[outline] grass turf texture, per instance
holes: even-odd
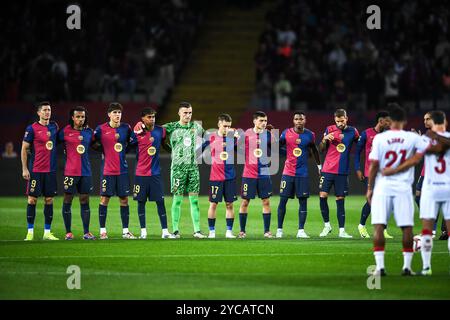
[[[433,273],[431,277],[400,277],[403,260],[401,249],[401,232],[391,219],[388,231],[396,238],[387,241],[386,264],[388,276],[381,279],[381,290],[369,290],[366,285],[367,281],[366,268],[374,263],[371,239],[361,239],[357,230],[361,208],[365,199],[361,196],[351,196],[346,199],[346,231],[353,235],[353,239],[339,239],[334,197],[329,198],[330,215],[333,231],[327,238],[318,238],[323,226],[318,197],[311,197],[308,202],[308,216],[305,229],[312,239],[296,239],[298,202],[294,199],[288,202],[283,239],[263,239],[263,225],[260,200],[250,202],[249,218],[247,224],[247,239],[225,239],[225,215],[224,204],[219,205],[216,226],[216,239],[193,239],[188,199],[184,198],[180,231],[183,239],[161,239],[159,222],[154,203],[147,203],[147,225],[149,240],[122,240],[118,198],[112,198],[108,211],[107,229],[110,240],[82,241],[82,228],[78,201],[74,202],[72,209],[72,230],[76,238],[72,241],[42,241],[43,227],[43,208],[42,199],[38,202],[35,229],[35,242],[24,242],[26,227],[25,198],[0,198],[0,299],[236,299],[449,299],[449,255],[446,241],[435,240],[432,259]],[[56,197],[52,230],[57,237],[63,240],[65,232],[61,213],[62,197]],[[81,270],[81,290],[67,290],[68,265],[78,265]],[[136,203],[130,200],[130,231],[138,235],[140,231]],[[91,199],[91,231],[98,236],[98,196]],[[208,232],[207,220],[208,198],[200,196],[201,224],[204,234]],[[275,235],[278,197],[273,197],[271,202],[272,212],[271,230]],[[413,260],[413,269],[419,271],[421,267],[420,253],[416,253]],[[235,204],[236,216],[234,229],[235,235],[239,232],[238,200]],[[170,214],[171,198],[167,196],[166,203],[170,231],[172,231]],[[415,235],[420,232],[420,224],[416,215]],[[372,227],[368,224],[368,230],[372,235]]]

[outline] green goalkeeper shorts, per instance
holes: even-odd
[[[199,170],[197,165],[193,166],[179,166],[171,168],[171,193],[174,195],[182,195],[185,193],[199,193],[200,189],[200,177]]]

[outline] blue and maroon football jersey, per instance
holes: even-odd
[[[234,179],[236,176],[234,166],[234,151],[237,144],[237,139],[231,135],[227,136],[220,136],[217,132],[213,132],[207,136],[205,141],[202,146],[202,151],[208,146],[210,146],[211,162],[210,181],[222,181]]]
[[[94,132],[94,139],[101,143],[103,150],[102,171],[102,175],[120,175],[128,172],[128,165],[126,159],[126,150],[129,144],[133,144],[136,143],[136,136],[129,125],[122,122],[118,128],[112,128],[108,122],[97,127]]]
[[[57,163],[56,154],[56,147],[58,127],[56,122],[51,121],[47,126],[43,125],[38,122],[33,123],[27,127],[24,136],[23,141],[27,142],[31,144],[31,156],[29,160],[29,169],[31,172],[40,173],[56,172]]]
[[[152,176],[161,174],[160,163],[160,150],[162,143],[166,136],[166,129],[160,126],[156,125],[152,131],[145,131],[141,134],[137,136],[137,143],[136,158],[137,162],[135,176]]]
[[[357,129],[348,125],[344,130],[339,129],[336,125],[331,125],[326,128],[324,135],[333,134],[334,138],[331,142],[327,140],[327,150],[322,171],[322,172],[335,174],[348,175],[349,173],[349,167],[350,153],[353,143],[359,139],[359,134]]]
[[[301,134],[295,132],[294,128],[290,128],[283,131],[280,137],[280,146],[285,146],[286,150],[286,159],[283,172],[283,175],[298,177],[308,177],[308,166],[309,150],[310,146],[315,144],[315,133],[305,128]]]
[[[90,176],[92,175],[89,157],[89,148],[93,139],[93,130],[90,128],[84,128],[81,130],[77,130],[68,125],[61,129],[58,134],[58,141],[63,143],[65,154],[65,165],[64,176]]]

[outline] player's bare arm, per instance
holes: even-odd
[[[373,188],[375,180],[375,178],[379,169],[379,162],[377,161],[372,160],[369,169],[369,175],[368,180],[366,197],[369,204],[371,204],[371,201],[373,193]]]
[[[310,151],[313,156],[315,161],[318,168],[318,172],[320,176],[321,173],[321,163],[320,158],[319,151],[315,143],[311,143],[309,146]]]
[[[322,140],[320,144],[319,145],[319,149],[322,153],[327,149],[328,145],[328,143],[332,141],[334,138],[333,134],[329,133],[330,134],[325,135]]]
[[[25,180],[29,180],[30,178],[30,174],[27,166],[28,162],[28,155],[30,148],[30,143],[23,141],[22,144],[21,152],[22,172],[22,176]]]

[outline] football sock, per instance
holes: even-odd
[[[272,213],[264,213],[262,214],[263,218],[264,228],[264,233],[269,232],[270,230],[271,214]]]
[[[63,203],[62,212],[64,223],[66,229],[66,233],[72,232],[71,231],[71,209],[71,203]]]
[[[84,203],[86,204],[80,204],[81,217],[84,231],[85,235],[87,233],[89,233],[90,217],[90,208],[89,203]]]
[[[46,232],[50,232],[51,225],[53,217],[53,204],[48,204],[44,205],[44,221],[45,219],[44,230]]]
[[[127,205],[125,206],[120,206],[120,211],[122,223],[122,227],[124,228],[128,228],[129,224],[129,206]]]
[[[216,219],[214,218],[208,218],[208,222],[209,230],[211,231],[215,231],[215,225]]]
[[[415,196],[415,201],[418,207],[420,208],[420,196]]]
[[[144,201],[138,201],[138,216],[140,224],[141,229],[146,227],[146,223],[145,208],[146,202]]]
[[[446,232],[447,231],[446,222],[444,218],[442,219],[441,230],[442,232]]]
[[[345,212],[344,203],[344,199],[338,199],[340,200],[336,200],[337,212],[337,217],[339,225],[339,228],[344,228],[345,224]]]
[[[379,270],[383,269],[385,268],[384,263],[384,253],[385,255],[384,247],[375,247],[374,250],[374,254],[376,265],[376,269]]]
[[[287,197],[280,197],[280,200],[277,211],[278,223],[278,229],[282,229],[285,216],[286,212],[286,206],[288,199]]]
[[[361,213],[360,224],[363,226],[365,226],[367,220],[371,212],[371,208],[368,202],[366,202],[362,209]]]
[[[200,230],[200,213],[198,203],[198,196],[196,195],[194,196],[189,196],[190,206],[191,212],[191,216],[193,223],[194,228],[194,232],[199,232]]]
[[[305,221],[306,223],[307,213],[307,198],[299,198],[299,229],[304,229]]]
[[[246,225],[247,219],[247,213],[239,213],[240,226],[240,230],[241,232],[245,232]]]
[[[103,204],[99,204],[99,222],[100,228],[105,228],[107,215],[107,206],[101,205]]]
[[[227,230],[231,231],[233,227],[234,222],[234,218],[226,218],[226,224]]]
[[[403,248],[403,254],[404,260],[403,269],[411,269],[411,264],[413,256],[413,252],[414,253],[412,248]]]
[[[431,258],[433,243],[432,234],[431,230],[427,230],[425,229],[423,230],[422,231],[422,237],[421,254],[423,265],[423,269],[430,268],[431,268]]]
[[[34,224],[36,213],[36,205],[28,204],[27,207],[27,217],[28,231],[31,232],[32,232],[34,228]]]
[[[434,221],[433,230],[436,231],[439,218],[440,210],[439,210],[437,214],[436,219]]]
[[[323,219],[324,222],[327,223],[329,222],[329,209],[328,205],[327,198],[324,198],[320,197],[320,208]]]
[[[161,228],[163,229],[167,229],[167,218],[165,205],[164,200],[158,200],[160,201],[156,201],[158,215],[160,220]]]
[[[174,195],[173,198],[172,209],[171,207],[172,213],[172,221],[173,231],[179,231],[179,224],[181,212],[181,205],[183,198],[183,196],[181,195]]]

